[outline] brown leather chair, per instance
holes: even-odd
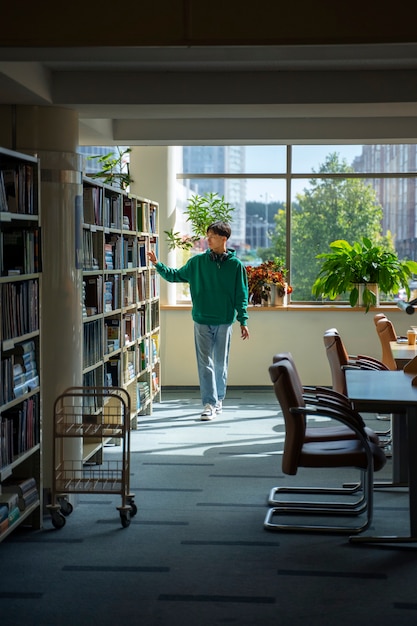
[[[333,389],[347,396],[345,370],[349,368],[387,370],[389,369],[382,361],[366,355],[349,355],[343,342],[336,328],[332,328],[325,331],[323,339],[331,372]],[[377,435],[386,438],[381,445],[388,446],[391,442],[391,429],[384,431],[377,431]],[[379,416],[379,419],[386,419],[391,420],[391,416]]]
[[[382,362],[386,365],[389,370],[397,370],[397,365],[392,355],[390,344],[391,341],[396,341],[397,338],[393,324],[388,318],[385,317],[378,320],[375,325],[382,349]]]
[[[373,514],[373,472],[381,469],[385,464],[386,458],[381,448],[368,439],[361,416],[354,410],[346,406],[330,407],[324,402],[317,401],[314,405],[307,405],[301,391],[294,366],[287,358],[271,364],[269,372],[276,396],[284,416],[285,426],[285,440],[282,461],[282,472],[288,475],[296,475],[299,468],[319,468],[331,470],[335,468],[354,468],[360,471],[363,490],[360,496],[352,497],[352,492],[343,488],[285,487],[276,487],[271,491],[269,499],[270,507],[264,521],[265,530],[357,534],[370,527]],[[306,423],[308,415],[321,416],[336,420],[352,429],[356,437],[349,440],[307,442],[305,438]],[[290,492],[301,494],[328,494],[325,501],[310,499],[306,501],[278,501],[276,495]],[[315,515],[328,518],[329,514],[336,519],[341,516],[362,516],[358,524],[330,524],[320,522],[312,523]],[[290,514],[297,517],[310,516],[311,523],[295,522],[275,522],[278,516],[286,517]],[[347,495],[334,501],[335,496],[339,496],[344,493]]]
[[[333,389],[346,396],[347,395],[345,371],[346,368],[375,369],[382,370],[390,369],[381,361],[366,355],[349,355],[339,333],[336,328],[332,328],[325,331],[323,338],[332,378],[332,385]]]
[[[303,396],[306,402],[314,402],[318,397],[322,402],[326,402],[331,406],[341,406],[351,409],[351,403],[347,397],[332,389],[321,386],[303,386],[292,355],[289,351],[273,355],[273,364],[286,359],[291,362],[294,370],[294,382],[297,386],[298,390]],[[306,423],[305,438],[306,441],[315,441],[347,439],[352,439],[356,438],[355,432],[347,426],[340,424],[335,424],[323,426],[313,425]],[[370,427],[365,427],[368,437],[376,444],[380,443],[378,435]]]
[[[373,320],[376,327],[377,322],[381,319],[386,319],[386,315],[383,313],[378,313],[374,315]]]

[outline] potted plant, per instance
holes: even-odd
[[[96,159],[101,167],[101,171],[89,174],[89,177],[95,179],[101,179],[104,183],[112,185],[119,186],[121,190],[126,190],[129,185],[134,182],[130,175],[129,168],[129,164],[126,160],[126,155],[132,151],[131,147],[122,150],[116,145],[116,151],[101,155],[89,156],[88,159]]]
[[[276,305],[279,298],[283,302],[284,298],[293,291],[292,287],[286,283],[286,277],[287,271],[285,267],[284,261],[275,256],[273,259],[264,262],[257,266],[247,266],[248,285],[249,295],[249,302],[255,305],[269,304]]]
[[[216,221],[222,221],[230,223],[234,207],[224,200],[224,196],[218,196],[218,194],[209,192],[201,196],[196,194],[191,197],[185,210],[184,214],[188,216],[186,221],[191,224],[192,235],[184,235],[178,232],[174,232],[173,229],[164,232],[167,236],[168,245],[171,250],[177,248],[185,250],[190,250],[194,245],[198,241],[206,236],[207,229],[210,224]]]
[[[349,293],[349,302],[352,307],[356,306],[360,300],[360,292],[362,292],[362,304],[368,313],[369,308],[376,305],[378,301],[378,289],[384,294],[389,295],[397,293],[401,288],[405,289],[408,299],[410,295],[409,281],[417,271],[417,263],[410,260],[400,260],[395,252],[382,245],[372,243],[370,239],[363,237],[361,241],[351,244],[344,240],[337,240],[330,243],[331,252],[318,254],[316,258],[323,259],[323,264],[313,285],[312,294],[318,297],[327,297],[332,300],[344,293]]]

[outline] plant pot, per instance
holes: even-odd
[[[287,294],[281,295],[279,295],[277,289],[275,285],[271,285],[270,293],[269,296],[268,301],[268,305],[272,307],[286,306],[287,304]]]
[[[380,302],[379,285],[375,283],[369,283],[367,284],[361,283],[356,285],[358,289],[359,293],[358,303],[357,305],[361,307],[367,307],[363,300],[363,296],[365,288],[366,288],[370,291],[375,294],[376,298],[376,302],[374,306],[380,306]]]

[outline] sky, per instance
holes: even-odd
[[[292,170],[296,173],[310,173],[314,170],[318,171],[320,165],[324,162],[327,155],[333,152],[337,152],[341,159],[345,159],[350,165],[356,156],[361,155],[362,146],[338,145],[316,146],[294,146],[292,153]],[[251,173],[284,173],[286,165],[286,146],[246,146],[246,172]],[[270,202],[285,200],[285,185],[283,180],[273,180],[264,179],[260,180],[247,180],[247,200]],[[293,194],[301,192],[306,185],[307,179],[292,182]]]

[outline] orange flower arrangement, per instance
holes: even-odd
[[[286,279],[287,270],[284,268],[284,264],[282,260],[276,257],[272,260],[266,261],[257,266],[247,266],[246,269],[248,278],[249,298],[249,302],[253,304],[262,304],[262,301],[267,301],[271,290],[271,285],[275,285],[278,295],[281,296],[292,293],[293,290],[291,286],[287,284]]]

